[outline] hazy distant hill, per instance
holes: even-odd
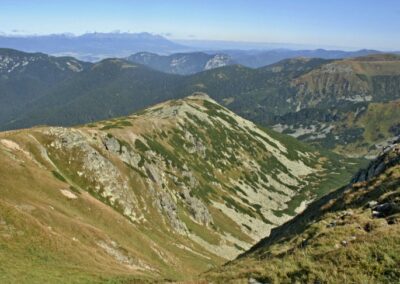
[[[256,68],[272,64],[281,61],[281,60],[299,57],[312,58],[333,59],[337,59],[362,56],[380,53],[380,51],[374,50],[343,51],[341,50],[327,50],[323,49],[307,50],[279,49],[272,49],[270,50],[252,50],[248,51],[242,50],[233,50],[221,51],[232,57],[231,58],[237,63],[248,67]]]
[[[35,35],[27,36],[18,36],[0,35],[0,48],[9,48],[16,49],[27,52],[41,52],[54,55],[73,56],[81,60],[94,62],[105,58],[114,57],[127,57],[135,53],[154,53],[160,55],[170,55],[175,53],[190,52],[199,52],[204,52],[208,54],[225,54],[221,60],[226,61],[230,60],[245,66],[255,68],[275,63],[281,60],[290,58],[299,57],[332,59],[336,59],[361,56],[379,53],[379,51],[371,50],[348,51],[317,49],[313,50],[299,49],[300,47],[293,45],[289,48],[284,45],[275,44],[263,45],[250,51],[247,44],[243,42],[243,49],[233,43],[216,48],[211,50],[205,46],[204,47],[185,45],[169,40],[162,36],[143,32],[145,33],[89,33],[77,36],[70,34]],[[159,58],[161,63],[154,64],[155,69],[171,73],[183,74],[188,74],[187,72],[176,70],[172,67],[167,68],[164,61],[173,60],[175,56],[179,57],[184,55],[180,54],[167,58]],[[192,73],[203,71],[202,68],[186,67]]]
[[[200,52],[186,53],[178,53],[167,56],[163,56],[147,52],[142,52],[129,56],[127,59],[132,62],[145,65],[159,71],[175,74],[187,75],[224,66],[234,64],[233,60],[228,56],[224,54],[208,54]]]
[[[206,70],[227,65],[238,64],[252,68],[258,68],[273,64],[283,60],[302,57],[307,58],[336,59],[340,59],[363,56],[382,53],[380,51],[374,50],[363,50],[353,51],[331,50],[319,49],[311,50],[270,49],[272,50],[226,50],[216,51],[192,52],[172,54],[168,56],[164,56],[147,52],[142,52],[129,56],[127,59],[133,62],[145,65],[159,71],[169,73],[185,75],[197,73]]]
[[[3,123],[12,117],[20,114],[21,108],[28,105],[46,94],[59,83],[73,76],[86,70],[92,64],[83,62],[71,57],[55,57],[40,53],[26,53],[10,49],[0,49],[0,123]]]
[[[37,36],[0,36],[0,47],[11,48],[29,52],[42,52],[50,54],[69,55],[76,57],[82,60],[93,61],[109,57],[125,57],[137,52],[146,51],[159,53],[163,54],[188,50],[188,48],[176,43],[172,42],[161,36],[147,33],[89,33],[78,36],[64,34],[60,34]]]
[[[77,75],[56,84],[43,96],[21,109],[19,115],[8,121],[6,128],[18,128],[41,124],[56,125],[69,125],[85,123],[97,120],[110,118],[128,114],[147,106],[180,96],[183,82],[180,76],[156,71],[145,66],[136,64],[122,59],[105,59]]]

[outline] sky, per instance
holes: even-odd
[[[400,50],[400,0],[394,0],[94,0],[0,0],[0,32],[7,34],[38,34],[67,33],[82,34],[88,32],[109,32],[113,31],[130,32],[148,32],[162,35],[170,39],[242,41],[247,42],[284,43],[303,44],[324,47],[329,46],[353,48],[372,48],[386,50]]]

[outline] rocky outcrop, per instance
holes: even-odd
[[[188,143],[184,145],[185,149],[191,154],[197,153],[195,154],[199,155],[204,158],[206,154],[206,148],[202,142],[199,138],[194,136],[193,134],[188,131],[186,131],[185,134],[185,138]]]
[[[386,148],[380,156],[374,160],[368,165],[366,169],[362,169],[356,174],[352,180],[352,183],[363,182],[368,181],[382,173],[388,168],[400,162],[400,144],[395,143],[386,147]]]
[[[127,164],[133,167],[138,168],[139,168],[139,163],[141,160],[141,156],[135,152],[131,150],[132,147],[128,144],[122,145],[116,138],[109,134],[103,134],[102,140],[103,144],[107,151],[109,151],[115,155],[119,156],[120,159]]]
[[[176,203],[167,191],[159,191],[155,192],[155,189],[151,188],[153,185],[149,185],[151,191],[154,192],[155,201],[154,201],[156,206],[161,214],[167,219],[169,223],[175,231],[181,234],[187,234],[188,230],[185,224],[180,219],[178,216],[178,209]]]
[[[99,195],[112,205],[122,211],[123,214],[133,221],[137,221],[137,215],[135,211],[137,200],[132,191],[130,190],[127,178],[123,176],[117,168],[88,142],[88,137],[78,130],[62,128],[50,128],[44,132],[53,140],[49,145],[50,150],[60,151],[64,154],[62,158],[68,159],[68,164],[78,158],[81,162],[81,167],[75,170],[79,176],[78,172],[82,173],[81,179],[89,183],[93,187],[86,189],[92,191]],[[116,146],[115,142],[108,145]],[[66,161],[61,161],[65,163]]]
[[[209,212],[207,206],[199,199],[194,196],[191,195],[189,190],[186,188],[184,188],[180,195],[182,197],[189,209],[189,211],[193,218],[199,223],[204,225],[208,225],[213,222],[212,221],[212,217]]]

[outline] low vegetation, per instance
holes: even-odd
[[[0,282],[23,283],[62,282],[69,278],[72,283],[131,283],[147,281],[188,281],[197,279],[198,274],[233,259],[267,234],[273,228],[293,217],[303,201],[317,198],[334,187],[333,180],[343,185],[351,174],[352,166],[342,167],[341,158],[303,144],[290,137],[260,127],[239,117],[203,94],[198,94],[182,100],[168,101],[134,115],[72,128],[45,127],[0,133],[0,260],[5,263],[0,269]]]
[[[207,272],[204,276],[207,280],[219,283],[248,283],[249,279],[254,279],[262,283],[393,283],[397,282],[400,276],[400,250],[399,246],[400,220],[400,145],[397,145],[377,160],[369,165],[367,171],[371,172],[371,168],[376,170],[374,175],[369,174],[365,181],[365,170],[355,177],[353,183],[329,194],[309,205],[308,209],[291,221],[274,230],[270,237],[266,238],[236,260],[220,268]]]

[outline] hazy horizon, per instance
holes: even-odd
[[[186,1],[180,0],[164,1],[158,0],[145,2],[141,1],[104,0],[96,1],[61,1],[39,0],[26,2],[6,0],[0,2],[0,32],[4,35],[42,35],[71,33],[77,35],[93,32],[113,32],[117,31],[135,33],[146,32],[163,36],[174,41],[213,41],[280,44],[288,44],[326,48],[363,49],[399,50],[400,42],[398,35],[398,27],[400,23],[400,2],[392,0],[387,0],[383,6],[382,1],[372,0],[353,0],[347,1],[341,0],[332,2],[313,0],[303,2],[286,0],[280,1],[232,0],[210,1]]]
[[[398,52],[400,49],[371,48],[365,47],[326,45],[300,44],[292,42],[266,42],[250,41],[228,40],[193,39],[188,39],[180,38],[174,39],[164,35],[147,32],[148,31],[136,32],[115,30],[113,31],[87,31],[83,33],[76,33],[66,32],[43,34],[35,33],[31,34],[25,33],[7,33],[0,31],[0,36],[15,38],[44,37],[56,36],[77,37],[89,34],[128,34],[132,35],[145,34],[156,36],[160,36],[172,42],[180,44],[189,47],[197,48],[201,50],[213,49],[218,50],[240,49],[247,50],[268,50],[277,49],[300,50],[302,49],[307,50],[318,50],[316,49],[352,51],[365,50],[389,51]]]

